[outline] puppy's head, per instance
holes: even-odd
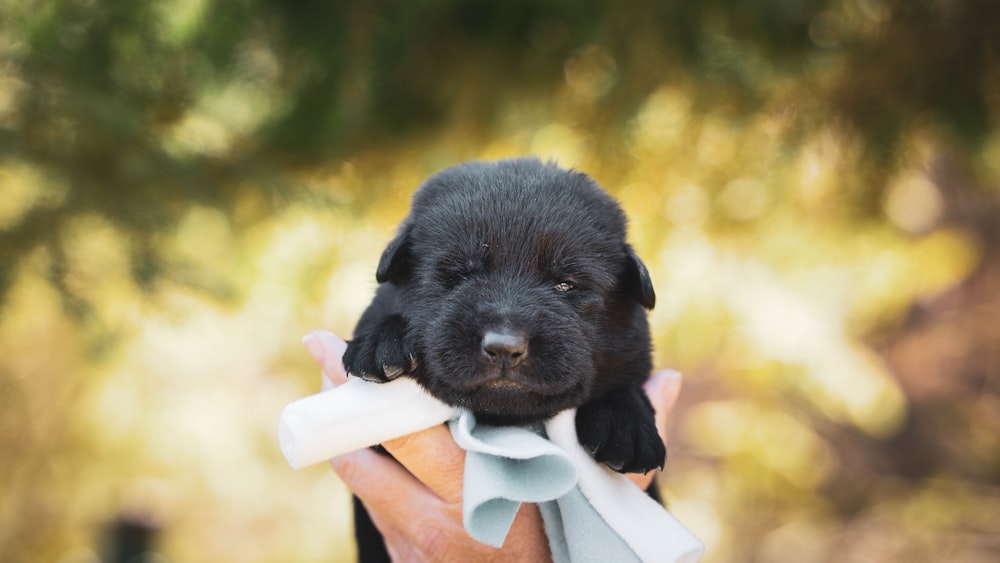
[[[415,195],[411,212],[381,258],[377,280],[398,285],[412,340],[420,352],[418,379],[437,398],[495,420],[518,421],[544,418],[587,401],[595,391],[608,386],[599,374],[622,367],[633,350],[648,357],[648,338],[643,307],[652,308],[655,298],[647,270],[625,242],[625,217],[615,201],[588,176],[528,158],[491,163],[473,162],[448,169],[430,178]]]

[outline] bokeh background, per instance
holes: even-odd
[[[658,364],[687,374],[672,428],[670,462],[660,481],[671,510],[707,543],[706,562],[996,562],[1000,554],[1000,3],[989,0],[528,1],[2,0],[0,15],[0,560],[70,562],[123,561],[144,550],[146,561],[350,561],[348,493],[326,467],[290,471],[275,445],[276,416],[286,402],[317,390],[318,374],[298,340],[320,326],[347,336],[374,289],[374,266],[417,185],[431,173],[462,160],[533,154],[588,172],[620,199],[631,219],[630,237],[652,272],[659,299],[652,318]]]

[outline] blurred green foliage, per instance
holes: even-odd
[[[291,474],[277,455],[272,424],[282,404],[312,389],[295,336],[320,325],[347,335],[373,288],[373,263],[422,178],[459,160],[535,153],[590,172],[622,201],[632,220],[631,237],[650,266],[661,299],[652,317],[659,361],[688,373],[663,486],[677,515],[708,543],[710,561],[993,561],[1000,552],[1000,334],[995,303],[1000,302],[1000,4],[989,0],[513,1],[386,1],[375,2],[4,0],[0,9],[0,440],[9,452],[0,468],[0,552],[14,561],[77,561],[99,556],[101,528],[124,515],[161,530],[157,549],[174,560],[287,561],[348,557],[345,493],[326,473]]]

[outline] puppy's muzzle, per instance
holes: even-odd
[[[528,357],[528,338],[524,333],[507,330],[490,330],[485,333],[482,340],[482,353],[487,362],[501,370],[506,370],[518,366]]]

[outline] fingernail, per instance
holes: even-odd
[[[664,377],[673,380],[679,380],[682,378],[682,374],[676,370],[668,369],[664,369],[659,371]]]
[[[310,355],[321,367],[325,379],[329,379],[329,384],[336,385],[346,381],[346,374],[342,365],[341,359],[348,344],[329,331],[315,330],[306,335],[302,340],[304,346]],[[324,387],[328,385],[324,380]]]
[[[682,384],[682,376],[678,371],[672,370],[663,370],[661,373],[661,386],[659,391],[664,403],[670,409],[676,401],[680,392]]]
[[[321,364],[325,361],[326,352],[316,333],[310,333],[302,338],[302,342],[307,351],[314,360]]]

